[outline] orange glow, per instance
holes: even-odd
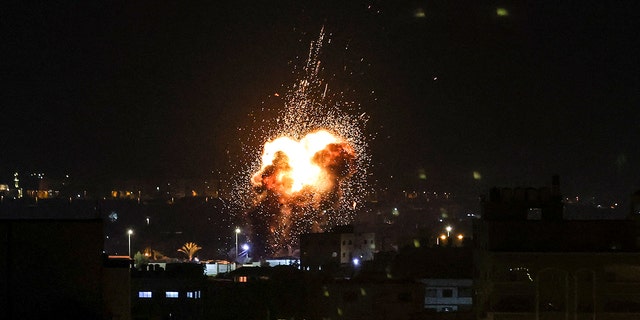
[[[325,130],[319,130],[308,134],[299,141],[286,137],[280,137],[272,141],[265,143],[262,156],[261,169],[253,175],[251,180],[254,186],[262,187],[281,196],[292,196],[296,193],[305,190],[323,193],[333,189],[337,178],[350,174],[350,163],[354,156],[354,150],[340,138]]]

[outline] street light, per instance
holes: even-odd
[[[439,236],[436,240],[436,244],[439,245],[440,245],[441,240],[442,241],[444,241],[448,238],[443,234]]]
[[[236,227],[235,232],[235,262],[237,262],[238,258],[238,235],[241,231],[239,227]]]
[[[448,226],[445,228],[447,232],[447,237],[450,237],[450,233],[452,229],[452,227],[450,226]]]
[[[128,254],[130,258],[131,256],[131,235],[133,234],[133,230],[132,229],[128,229],[127,234],[128,232]]]

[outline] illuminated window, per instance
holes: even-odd
[[[247,282],[247,277],[245,276],[240,276],[236,279],[239,279],[236,281],[244,283]]]
[[[194,292],[186,292],[186,297],[189,298],[194,298]]]
[[[175,291],[167,291],[166,294],[166,298],[177,298],[179,297],[179,293]]]
[[[139,292],[138,293],[138,297],[141,298],[152,298],[152,292],[150,291],[141,291]]]

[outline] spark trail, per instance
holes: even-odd
[[[363,201],[366,193],[366,180],[370,159],[363,133],[367,120],[366,113],[358,112],[353,103],[345,102],[340,94],[332,94],[327,83],[320,77],[323,69],[319,58],[325,35],[323,28],[318,39],[311,43],[308,58],[303,69],[303,76],[289,90],[284,101],[284,107],[273,121],[262,121],[263,125],[254,138],[262,141],[261,149],[243,172],[244,178],[237,180],[236,193],[243,196],[242,202],[246,204],[245,219],[252,225],[251,238],[257,251],[262,250],[265,255],[291,255],[293,250],[298,247],[298,238],[301,233],[326,231],[332,227],[351,223],[355,212]]]

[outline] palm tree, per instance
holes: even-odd
[[[189,261],[192,261],[193,257],[198,250],[203,249],[196,244],[197,243],[192,242],[188,242],[183,245],[184,246],[176,251],[181,252],[188,256]]]

